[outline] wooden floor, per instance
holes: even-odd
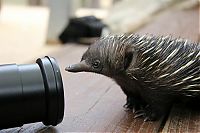
[[[174,105],[168,114],[158,121],[152,122],[143,122],[143,119],[133,119],[134,115],[130,112],[125,111],[122,106],[125,102],[125,96],[119,87],[111,80],[103,76],[87,73],[72,74],[64,71],[65,66],[78,62],[83,52],[86,50],[87,46],[74,44],[67,44],[59,51],[50,55],[56,58],[60,66],[63,78],[65,90],[65,115],[62,123],[55,127],[46,127],[41,123],[28,124],[21,127],[3,130],[0,133],[20,132],[21,133],[27,132],[52,133],[75,132],[136,132],[140,133],[153,132],[200,132],[200,112],[190,110],[184,107],[184,105]],[[157,16],[156,20],[142,28],[138,33],[167,34],[171,34],[176,37],[180,36],[194,41],[198,41],[199,17],[198,7],[193,9],[183,10],[172,10],[164,13],[160,16]]]

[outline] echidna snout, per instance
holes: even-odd
[[[81,61],[80,63],[74,64],[69,66],[64,69],[67,71],[72,72],[76,72],[89,71],[89,67],[86,63],[85,61]]]

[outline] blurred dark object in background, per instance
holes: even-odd
[[[85,43],[87,42],[81,40],[87,40],[81,38],[88,38],[90,41],[90,37],[91,38],[101,37],[102,29],[107,26],[105,24],[100,21],[102,20],[95,18],[97,17],[91,16],[84,16],[86,17],[75,18],[71,18],[68,25],[64,30],[59,36],[59,39],[63,44],[68,42]]]

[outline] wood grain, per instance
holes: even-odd
[[[169,133],[180,132],[195,133],[200,132],[200,110],[198,109],[194,109],[190,108],[183,104],[175,104],[172,109],[168,119],[162,132],[164,133],[169,132]]]

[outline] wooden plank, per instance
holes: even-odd
[[[140,132],[142,133],[144,131],[156,131],[160,125],[160,121],[154,122],[144,122],[143,119],[139,118],[138,119],[134,119],[134,114],[130,111],[126,112],[122,106],[124,104],[125,100],[125,95],[121,93],[121,91],[119,87],[115,84],[114,84],[108,92],[109,93],[105,94],[99,102],[94,108],[95,109],[88,114],[94,116],[98,115],[99,113],[98,118],[88,131],[91,132],[139,132],[139,130],[141,130]],[[135,128],[130,129],[131,125],[134,125]],[[148,127],[146,128],[141,128],[143,127]],[[145,129],[143,131],[140,129]]]
[[[162,131],[164,133],[168,132],[171,133],[178,132],[182,132],[195,133],[200,132],[200,111],[197,109],[195,110],[191,108],[189,108],[185,105],[181,104],[175,104],[173,108],[170,113],[168,121],[167,121],[165,126]]]
[[[169,12],[169,10],[158,16],[157,17],[153,22],[145,26],[136,33],[144,34],[149,33],[147,34],[162,35],[171,35],[174,37],[181,37],[186,39],[190,39],[192,41],[197,41],[199,36],[199,8],[197,7],[189,9],[186,10],[180,9],[171,9]]]

